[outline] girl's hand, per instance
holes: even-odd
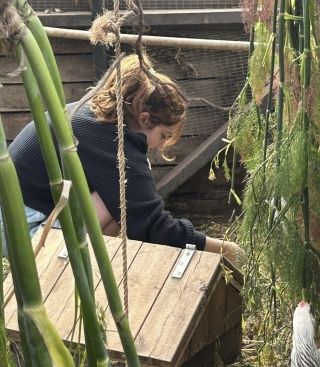
[[[205,251],[211,252],[223,255],[223,256],[235,266],[240,269],[245,263],[246,259],[246,255],[244,251],[240,246],[233,242],[226,241],[219,239],[208,237],[206,237]]]

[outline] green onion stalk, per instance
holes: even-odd
[[[311,79],[311,55],[310,34],[311,36],[310,27],[310,7],[314,5],[312,0],[305,0],[303,3],[304,35],[304,47],[302,63],[301,67],[302,93],[303,119],[303,126],[305,137],[304,145],[305,165],[305,175],[304,173],[305,180],[303,192],[303,207],[304,229],[304,244],[306,248],[306,253],[310,247],[310,231],[309,208],[309,200],[308,177],[309,153],[308,153],[310,141],[309,133],[310,123],[307,107],[307,95]],[[307,295],[308,283],[308,277],[309,273],[307,263],[307,256],[306,254],[304,259],[303,280],[303,288],[302,292],[303,298],[308,300],[309,296]]]
[[[95,364],[90,365],[96,365],[98,359],[101,366],[109,364],[103,339],[97,319],[94,300],[92,296],[92,288],[90,287],[80,252],[81,245],[78,240],[69,208],[65,208],[61,213],[59,218],[64,233],[69,255],[71,265],[74,273],[76,284],[82,303],[87,321],[87,329],[90,334],[89,345],[89,349],[95,355]],[[28,62],[26,64],[26,70],[22,72],[22,76],[30,106],[31,107],[40,143],[48,173],[53,198],[56,203],[59,200],[63,184],[63,180],[55,148],[47,121],[40,93],[37,86],[32,70]],[[20,44],[17,48],[17,56],[19,60],[23,52]],[[34,41],[34,39],[29,31],[27,31],[31,36]]]
[[[140,366],[140,364],[134,344],[127,317],[123,309],[120,297],[110,261],[103,238],[100,226],[82,166],[78,156],[76,146],[72,135],[70,129],[65,129],[67,122],[65,114],[61,106],[57,92],[52,82],[50,74],[43,57],[34,38],[29,30],[26,30],[21,38],[21,43],[33,71],[38,84],[39,89],[47,107],[59,144],[64,164],[67,171],[73,183],[75,191],[85,219],[86,225],[93,247],[101,275],[102,280],[107,294],[109,305],[116,323],[125,354],[130,367]]]
[[[7,149],[4,131],[1,122],[0,127],[0,199],[7,242],[9,258],[14,285],[18,308],[18,319],[24,356],[26,365],[33,367],[50,367],[54,365],[74,366],[72,358],[70,354],[62,342],[53,325],[47,316],[43,303],[30,236],[25,214],[22,195],[16,171]]]

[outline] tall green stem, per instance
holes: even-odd
[[[100,226],[87,183],[76,149],[71,132],[65,128],[67,122],[56,91],[51,80],[50,75],[42,55],[31,33],[27,29],[21,39],[23,48],[31,65],[36,78],[42,96],[46,104],[60,145],[64,163],[72,181],[83,213],[85,213],[85,221],[97,260],[103,282],[108,298],[109,305],[116,323],[122,343],[129,365],[133,367],[140,366],[129,325],[128,320],[123,310],[120,296],[102,235]]]
[[[59,96],[59,98],[63,107],[66,105],[65,97],[60,75],[54,54],[49,40],[40,20],[26,0],[15,0],[16,7],[21,17],[23,18],[26,25],[30,30],[35,38],[42,52],[44,58],[46,62],[47,66],[51,73],[52,80]]]
[[[92,295],[92,288],[90,288],[80,252],[80,249],[69,208],[65,208],[60,215],[59,219],[64,233],[69,255],[70,261],[74,274],[77,287],[88,322],[88,329],[90,330],[91,342],[94,346],[94,350],[96,358],[102,366],[102,360],[107,366],[108,360],[106,350],[100,330],[95,310],[95,304]],[[28,98],[33,114],[45,163],[47,168],[53,196],[55,203],[59,200],[63,183],[61,172],[55,148],[45,114],[40,94],[36,85],[32,70],[29,64],[27,64],[27,70],[22,73],[22,75]],[[22,50],[18,47],[17,54],[21,57]],[[32,35],[28,32],[33,39]]]
[[[41,22],[28,3],[24,0],[16,0],[18,10],[25,20],[25,23],[32,33],[36,40],[41,50],[43,56],[60,99],[62,107],[67,115],[66,102],[61,78],[50,42],[44,29]],[[93,277],[85,226],[83,218],[77,199],[73,193],[74,190],[71,188],[69,203],[72,217],[76,232],[85,269],[88,279],[88,283],[91,290],[93,300],[94,302],[94,290]],[[88,361],[89,367],[95,366],[94,348],[91,345],[92,339],[88,335],[87,329],[85,327],[85,335],[87,350]],[[64,177],[68,179],[68,174],[63,166]],[[71,123],[68,125],[72,131]],[[84,318],[87,316],[84,312]]]
[[[304,34],[304,44],[303,61],[304,65],[302,79],[303,84],[302,89],[303,120],[304,135],[305,173],[304,175],[305,179],[303,194],[303,205],[304,227],[304,242],[307,251],[310,244],[309,203],[308,175],[309,155],[308,149],[309,150],[310,139],[309,134],[309,127],[310,123],[307,108],[307,94],[310,86],[311,76],[311,56],[310,33],[310,8],[312,0],[305,0],[303,3]],[[307,291],[308,285],[308,275],[309,271],[308,269],[306,256],[305,254],[303,274],[303,286],[305,298],[308,299]]]
[[[16,0],[17,7],[18,11],[25,20],[25,23],[35,38],[41,51],[51,76],[53,82],[58,94],[63,109],[67,115],[65,96],[59,71],[50,42],[41,22],[28,3],[24,0]],[[74,200],[71,192],[69,203],[71,203],[70,207],[77,234],[78,240],[80,244],[81,251],[90,287],[94,298],[93,280],[91,264],[86,237],[86,232],[82,214],[76,202],[72,204]],[[64,172],[66,178],[68,178],[67,172]],[[71,123],[67,125],[71,127]]]
[[[273,99],[273,91],[274,73],[276,50],[276,38],[277,22],[278,4],[278,0],[274,0],[273,16],[272,27],[272,38],[273,36],[271,52],[270,75],[270,78],[268,98],[267,104],[266,115],[264,142],[263,153],[263,162],[265,162],[267,157],[268,138],[269,132],[269,121],[271,112],[271,108]],[[265,173],[265,164],[262,171]]]
[[[23,200],[16,172],[12,161],[6,147],[6,141],[2,124],[0,124],[0,197],[7,242],[9,258],[18,306],[18,319],[21,332],[21,336],[24,341],[24,355],[30,366],[39,367],[51,367],[56,354],[60,354],[59,359],[63,358],[65,362],[65,366],[73,366],[72,358],[58,336],[46,314],[43,305],[41,293],[29,231],[26,219]],[[44,328],[40,330],[37,323],[41,317]],[[50,330],[51,333],[49,345],[46,330]]]
[[[279,55],[279,84],[278,103],[277,126],[277,136],[276,140],[277,158],[277,165],[280,165],[280,151],[282,139],[283,121],[284,97],[285,70],[284,50],[285,46],[285,22],[284,18],[285,6],[285,0],[280,0],[279,23],[278,39]]]

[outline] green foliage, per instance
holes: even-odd
[[[267,28],[265,24],[261,22],[257,22],[255,26],[255,37],[256,45],[253,53],[250,59],[249,71],[249,79],[251,87],[255,102],[259,105],[266,93],[266,84],[269,76],[270,70],[270,63],[271,45],[273,38],[273,36]]]
[[[266,26],[259,21],[255,26],[256,46],[250,60],[248,73],[253,100],[240,103],[249,95],[243,93],[239,96],[231,119],[228,135],[247,170],[248,175],[242,203],[243,214],[237,229],[238,236],[237,241],[243,245],[248,255],[248,261],[244,269],[245,279],[244,293],[247,321],[254,317],[259,321],[253,339],[257,344],[256,355],[259,366],[282,366],[288,363],[291,345],[291,316],[298,302],[307,294],[307,301],[312,302],[314,316],[318,319],[320,315],[320,231],[319,227],[320,213],[320,68],[317,33],[320,13],[316,12],[309,17],[303,17],[304,21],[311,21],[316,29],[311,36],[311,50],[301,50],[301,54],[290,44],[291,40],[285,33],[284,66],[284,83],[281,87],[284,93],[284,99],[277,99],[278,85],[278,71],[276,67],[274,75],[270,75],[271,56],[269,44],[272,39]],[[275,112],[268,115],[268,120],[257,108],[263,96],[265,84],[274,77],[274,88],[270,96],[275,106]],[[287,14],[286,19],[295,22],[300,20]],[[312,57],[311,70],[306,61],[308,55]],[[306,84],[311,75],[311,85]]]
[[[14,367],[14,363],[9,348],[6,336],[5,329],[3,322],[0,319],[0,358],[1,366],[4,367]]]
[[[261,152],[262,143],[262,139],[261,128],[259,125],[259,117],[261,120],[261,116],[258,116],[257,110],[253,103],[248,105],[239,112],[235,118],[230,120],[228,135],[229,139],[234,139],[234,145],[237,151],[241,156],[241,158],[245,163],[248,168],[255,167],[256,163],[256,159],[259,151]]]

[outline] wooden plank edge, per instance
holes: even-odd
[[[158,182],[156,186],[159,193],[163,198],[167,197],[191,177],[200,169],[208,163],[223,146],[222,138],[225,137],[228,126],[228,122],[226,122],[212,135],[201,144],[191,153],[186,157],[176,166]]]
[[[203,294],[204,301],[200,303],[197,310],[197,314],[194,314],[194,318],[190,322],[185,334],[189,336],[185,339],[181,339],[184,343],[183,347],[180,343],[177,349],[181,348],[178,355],[178,352],[174,361],[173,366],[176,367],[180,366],[184,361],[182,360],[193,334],[191,328],[195,330],[204,314],[208,305],[209,305],[211,298],[219,283],[220,282],[222,273],[219,265],[217,267],[210,280],[208,284],[212,283],[211,288],[207,288],[207,292]]]
[[[215,283],[210,291],[206,296],[205,302],[201,305],[201,312],[196,316],[196,320],[194,324],[193,323],[194,330],[197,328],[205,312],[207,307],[210,303],[212,297],[222,278],[221,269],[220,272],[216,278]],[[190,331],[187,341],[184,346],[181,350],[179,355],[176,359],[174,364],[172,366],[177,367],[187,361],[184,359],[186,350],[188,349],[188,347],[193,335]],[[219,271],[220,266],[219,266],[214,274]],[[221,330],[221,333],[223,333],[223,330]],[[193,356],[189,356],[190,359]]]

